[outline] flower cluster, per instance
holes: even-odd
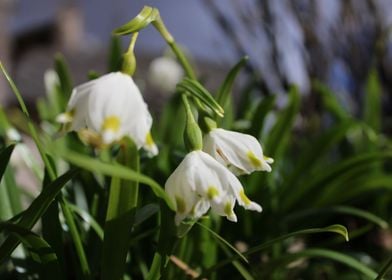
[[[165,185],[166,192],[177,208],[176,224],[187,218],[199,218],[210,209],[218,215],[227,217],[230,221],[236,222],[237,218],[234,209],[236,202],[245,209],[262,212],[261,206],[248,198],[241,183],[235,175],[248,174],[257,170],[270,172],[272,159],[264,156],[260,143],[252,136],[219,128],[212,128],[204,136],[202,150],[198,148],[186,155],[184,159],[168,179]],[[142,147],[155,156],[158,152],[157,148],[152,139],[150,131],[152,123],[152,118],[137,86],[129,75],[119,72],[107,74],[101,77],[76,87],[73,91],[66,112],[58,116],[57,120],[62,123],[70,130],[94,136],[101,145],[109,145],[120,140],[126,136],[131,138],[138,148]]]
[[[225,216],[230,221],[236,222],[237,218],[233,210],[236,202],[247,210],[262,211],[261,206],[248,198],[239,180],[233,173],[237,174],[250,173],[256,170],[271,171],[270,165],[273,161],[272,159],[264,156],[259,142],[252,136],[236,132],[215,128],[204,136],[204,146],[203,150],[196,150],[188,154],[168,179],[165,185],[166,191],[175,203],[177,207],[177,212],[175,220],[177,225],[186,218],[191,218],[196,219],[202,216],[211,208],[213,212],[221,216]]]

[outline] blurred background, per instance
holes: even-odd
[[[361,104],[364,82],[371,67],[378,71],[386,92],[383,103],[385,108],[390,105],[390,89],[392,85],[392,0],[353,0],[349,1],[329,0],[312,1],[308,0],[255,0],[229,1],[197,0],[177,1],[173,0],[159,1],[132,1],[122,0],[113,2],[101,0],[89,1],[43,0],[0,0],[0,58],[11,72],[26,99],[33,100],[44,93],[43,73],[53,65],[53,55],[58,52],[63,53],[72,71],[75,84],[85,81],[87,71],[93,70],[103,74],[106,70],[111,31],[134,17],[145,4],[158,7],[166,24],[177,40],[192,56],[207,84],[214,87],[214,81],[220,81],[228,67],[245,55],[250,56],[247,78],[251,77],[262,94],[274,93],[283,95],[280,102],[284,103],[284,94],[288,84],[297,84],[303,96],[312,93],[312,81],[317,78],[330,86],[347,109],[356,115]],[[153,58],[162,55],[166,49],[163,40],[153,28],[146,28],[137,41],[138,71],[137,76],[143,76]],[[0,79],[0,102],[10,105],[13,101],[4,80]]]

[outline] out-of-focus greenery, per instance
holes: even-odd
[[[152,159],[141,153],[140,171],[109,161],[118,151],[118,146],[101,153],[81,142],[75,133],[62,135],[54,118],[64,110],[72,88],[72,78],[62,57],[58,56],[55,62],[55,69],[60,79],[46,98],[38,101],[39,121],[34,122],[24,107],[22,112],[10,114],[1,109],[0,194],[0,279],[97,279],[108,264],[102,256],[108,195],[112,177],[141,184],[138,205],[134,216],[129,244],[124,245],[129,254],[124,279],[157,279],[158,274],[167,279],[209,278],[217,279],[375,279],[388,258],[392,233],[388,228],[391,215],[392,184],[391,167],[392,149],[381,111],[382,89],[375,71],[369,72],[361,116],[353,116],[341,105],[333,92],[317,81],[312,83],[312,97],[302,98],[295,86],[289,88],[285,105],[276,106],[276,97],[272,95],[262,97],[257,86],[252,82],[233,97],[229,94],[235,77],[245,60],[241,61],[229,74],[216,96],[226,113],[219,126],[255,135],[262,144],[264,152],[275,160],[271,173],[255,173],[240,178],[250,198],[263,206],[263,213],[246,212],[238,207],[238,223],[232,223],[216,216],[202,217],[181,239],[174,236],[173,212],[169,208],[162,186],[186,153],[182,141],[185,119],[180,97],[175,95],[167,102],[161,115],[155,118],[153,134],[160,149],[159,155]],[[20,167],[10,164],[10,156],[24,143],[10,139],[7,133],[12,126],[35,139],[46,167],[44,174],[33,173],[42,184],[39,196],[35,197],[16,183],[15,170]],[[115,43],[110,55],[110,71],[118,70],[121,51]],[[157,268],[157,251],[161,257],[168,255],[167,263]],[[114,259],[116,252],[107,249]],[[9,81],[16,94],[18,89]],[[119,232],[123,225],[118,225]]]

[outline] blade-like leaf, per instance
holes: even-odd
[[[31,229],[42,215],[43,215],[53,200],[58,194],[67,182],[73,178],[77,174],[77,170],[70,170],[63,175],[58,178],[46,187],[43,190],[23,214],[17,225],[27,229]],[[10,237],[0,246],[0,263],[4,261],[12,252],[16,248],[19,243],[17,239]]]
[[[33,260],[39,263],[43,266],[42,272],[47,276],[54,277],[60,273],[60,270],[56,254],[53,251],[49,244],[39,236],[31,231],[21,226],[9,223],[0,223],[0,231],[5,231],[11,234],[26,245],[30,252]],[[44,279],[50,279],[49,277]]]
[[[120,71],[121,69],[123,56],[122,55],[121,42],[118,36],[112,36],[109,53],[109,72],[113,72]]]
[[[315,92],[320,94],[322,98],[323,104],[328,111],[339,121],[347,120],[350,116],[349,114],[340,103],[337,98],[335,94],[325,85],[319,81],[314,81],[312,85]]]
[[[123,180],[117,177],[112,177],[111,181],[104,233],[101,279],[105,280],[116,279],[120,279],[124,276],[125,267],[131,236],[138,199],[139,180]],[[132,168],[138,172],[140,163],[139,153],[136,146],[129,138],[125,145],[121,149],[117,161]]]
[[[0,182],[7,167],[13,151],[15,147],[15,145],[11,145],[5,148],[0,151]]]
[[[308,192],[312,189],[318,187],[323,186],[345,175],[345,171],[346,172],[355,168],[359,168],[363,166],[371,165],[372,163],[379,162],[392,157],[392,152],[388,151],[383,152],[379,152],[362,154],[354,156],[343,161],[328,169],[322,169],[319,173],[312,175],[312,177],[298,188],[296,188],[296,191],[291,193],[291,195],[285,197],[282,203],[282,207],[286,210],[290,208],[300,199]]]
[[[172,210],[175,210],[175,206],[171,200],[167,195],[164,190],[157,182],[150,178],[129,168],[126,167],[119,164],[110,163],[106,163],[87,156],[70,151],[57,151],[58,155],[71,163],[84,169],[93,172],[97,172],[107,176],[117,177],[117,178],[125,180],[134,180],[147,185],[150,186],[155,195],[163,199]]]
[[[231,92],[234,81],[237,76],[239,72],[246,64],[248,60],[248,56],[244,56],[229,72],[220,88],[219,88],[216,100],[217,100],[218,104],[220,104],[222,108],[224,108],[227,100],[228,96]]]
[[[248,263],[248,261],[244,255],[240,252],[233,246],[231,244],[218,234],[209,228],[203,225],[203,224],[199,222],[195,223],[197,224],[201,227],[206,230],[211,234],[218,240],[223,243],[223,244],[229,248],[234,252],[238,255],[237,256],[247,263]]]
[[[92,217],[90,213],[75,205],[71,204],[68,204],[69,208],[74,212],[80,217],[81,217],[83,221],[89,225],[96,233],[101,240],[103,240],[104,233],[102,228],[96,220]]]
[[[336,224],[337,225],[333,225],[323,228],[314,228],[296,231],[273,239],[262,244],[254,247],[245,252],[242,253],[242,255],[247,256],[261,251],[274,245],[275,244],[291,237],[310,234],[323,233],[335,233],[340,235],[344,237],[347,242],[348,240],[348,231],[344,226]],[[241,258],[237,255],[220,262],[208,269],[203,274],[207,275],[212,272],[222,267],[223,266],[228,264],[235,260],[239,259]]]
[[[56,54],[55,59],[55,69],[59,78],[60,82],[61,94],[62,95],[59,101],[63,104],[58,104],[62,107],[59,107],[64,111],[67,100],[69,99],[72,91],[72,81],[70,72],[68,66],[65,61],[64,57],[60,54]]]
[[[189,93],[190,95],[198,100],[203,104],[209,108],[219,116],[223,116],[224,115],[224,111],[222,107],[218,104],[212,96],[198,81],[188,78],[184,78],[177,86],[177,90]]]
[[[324,214],[344,214],[358,217],[366,220],[375,224],[384,229],[388,228],[388,222],[372,213],[361,209],[349,206],[332,206],[332,207],[316,209],[312,208],[297,212],[295,212],[285,218],[285,222],[291,222],[295,221],[299,219],[305,219],[311,217],[309,216],[314,216],[318,217]]]
[[[272,261],[271,266],[274,266],[275,269],[287,264],[298,259],[305,258],[323,258],[330,259],[345,265],[354,269],[361,273],[369,279],[374,279],[377,275],[377,273],[356,259],[346,254],[331,250],[319,248],[309,248],[311,249],[306,249],[297,253],[285,255],[277,259]],[[279,263],[277,265],[273,263]]]

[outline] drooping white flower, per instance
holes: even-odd
[[[134,141],[138,148],[143,147],[151,153],[155,155],[158,151],[156,146],[152,139],[150,132],[152,124],[152,118],[138,88],[130,76],[120,72],[116,72],[107,74],[101,77],[76,87],[73,91],[67,107],[67,112],[58,116],[57,120],[62,123],[70,123],[70,130],[79,131],[86,129],[99,135],[104,144],[110,144],[126,136],[130,137]]]
[[[152,86],[166,93],[172,93],[175,91],[176,85],[180,82],[184,75],[184,71],[177,61],[174,58],[165,56],[154,59],[151,63],[149,68],[148,79]]]
[[[177,208],[177,212],[175,220],[177,225],[187,217],[194,218],[198,218],[207,212],[211,208],[216,214],[227,217],[231,221],[236,222],[237,218],[233,210],[236,202],[246,209],[261,212],[262,209],[260,205],[252,201],[247,197],[239,180],[226,168],[209,155],[201,150],[197,150],[189,153],[171,175],[168,179],[165,185],[165,191],[173,201]]]
[[[271,168],[269,164],[273,163],[273,159],[263,155],[263,152],[260,144],[256,138],[250,135],[218,128],[215,128],[203,137],[203,150],[228,168],[237,175],[244,174],[249,174],[256,170],[260,170],[270,172]]]

